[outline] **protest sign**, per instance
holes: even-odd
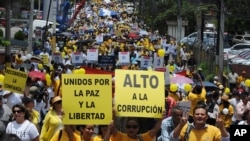
[[[8,68],[6,68],[5,73],[5,78],[3,84],[3,89],[6,90],[13,92],[20,93],[18,94],[23,94],[25,88],[28,75],[26,72],[19,71],[14,69]]]
[[[66,124],[76,125],[83,124],[105,124],[105,125],[109,124],[112,119],[112,82],[111,75],[86,74],[62,74],[62,94],[63,92],[62,101],[62,106],[65,112],[63,119],[63,123]]]
[[[115,73],[115,106],[118,116],[131,117],[153,117],[158,118],[162,117],[162,114],[164,110],[165,104],[165,93],[164,76],[163,72],[150,71],[126,70],[116,70]]]

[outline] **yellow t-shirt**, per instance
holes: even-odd
[[[191,105],[189,115],[192,116],[193,116],[193,110],[195,107],[198,101],[203,100],[205,103],[206,96],[206,92],[205,88],[202,88],[202,92],[199,94],[195,94],[191,92],[189,92],[188,99],[190,102],[191,100]]]
[[[228,115],[220,114],[220,117],[224,122],[224,126],[227,128],[229,128],[232,123],[232,117],[234,113],[234,109],[233,109],[232,105],[229,105],[228,111],[229,109]],[[220,105],[219,106],[220,113],[224,110],[222,109],[224,109],[222,104]]]
[[[103,138],[99,135],[98,135],[94,137],[93,140],[94,141],[103,141]],[[110,141],[112,141],[111,138]]]
[[[196,128],[192,128],[189,134],[189,138],[188,141],[221,141],[221,134],[220,130],[216,127],[211,125],[205,125],[208,126],[203,128],[205,129],[199,130],[194,129]],[[184,137],[187,129],[187,123],[182,129],[180,135],[180,140],[183,141],[184,141]]]
[[[30,112],[31,116],[31,121],[37,128],[38,129],[39,129],[39,125],[37,124],[39,124],[40,116],[39,112],[35,110],[32,110],[31,114]]]
[[[69,139],[67,133],[66,134],[65,130],[61,130],[58,131],[53,135],[53,136],[50,141],[64,141],[69,141]],[[74,141],[81,141],[81,136],[76,132],[74,132]],[[59,137],[60,131],[62,131],[61,134],[60,140],[59,139]]]
[[[138,139],[134,139],[130,138],[127,134],[121,132],[117,132],[117,134],[115,136],[111,135],[111,140],[114,141],[139,141],[139,137]],[[152,138],[149,134],[149,132],[147,132],[142,134],[141,134],[143,141],[151,141],[155,138],[153,136]]]

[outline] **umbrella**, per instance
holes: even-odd
[[[134,39],[139,38],[139,35],[135,33],[129,33],[128,36],[129,38],[133,38]]]
[[[63,32],[59,34],[67,37],[72,37],[74,35],[72,33],[68,32]]]
[[[37,78],[43,80],[45,80],[45,73],[38,71],[32,71],[28,73],[28,76],[32,78]]]
[[[148,35],[148,32],[144,30],[140,30],[142,31],[139,31],[139,33],[141,36],[146,35]]]
[[[217,85],[216,85],[213,83],[206,81],[204,81],[202,82],[207,92],[208,91],[212,91],[218,89]],[[200,85],[200,82],[197,82],[196,85]]]
[[[192,84],[193,82],[193,80],[189,78],[182,75],[175,74],[175,75],[170,78],[170,83],[183,84]]]

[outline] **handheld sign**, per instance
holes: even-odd
[[[130,59],[129,52],[119,52],[119,63],[122,65],[126,65],[130,64]]]
[[[115,73],[116,78],[115,87],[116,93],[115,100],[116,104],[115,106],[118,116],[127,117],[151,117],[158,118],[162,117],[162,114],[164,110],[165,104],[165,95],[164,76],[163,72],[148,71],[120,70],[116,70]]]
[[[87,61],[91,63],[94,63],[98,61],[98,50],[96,49],[87,49]]]
[[[72,55],[72,64],[77,65],[82,65],[84,60],[83,55],[82,56],[81,52],[74,52]]]
[[[116,60],[115,61],[115,56],[111,56],[110,54],[110,56],[104,55],[99,55],[98,58],[98,65],[101,67],[115,66]]]
[[[154,57],[153,68],[162,68],[164,65],[164,58],[162,57],[158,57],[160,56],[156,53],[154,53]]]
[[[62,63],[63,61],[61,60],[63,60],[60,53],[58,52],[54,52],[52,55],[52,60],[56,63]]]
[[[3,88],[4,90],[8,90],[12,92],[17,92],[15,93],[23,94],[25,86],[26,86],[26,83],[28,75],[27,73],[20,71],[9,68],[6,68],[5,73],[5,78],[3,84]]]
[[[147,56],[142,56],[141,59],[140,67],[143,68],[147,68],[152,66],[152,58]]]
[[[65,112],[63,119],[63,123],[67,125],[68,124],[74,125],[85,124],[109,124],[112,119],[112,82],[111,75],[83,74],[62,74],[62,94],[63,92],[62,101],[62,106]]]
[[[41,57],[43,64],[45,65],[49,64],[49,56],[45,54],[42,54]]]
[[[185,113],[189,113],[190,111],[191,105],[191,101],[179,101],[178,103],[177,101],[177,106],[181,108],[184,112]],[[191,112],[192,112],[192,111],[191,110]]]

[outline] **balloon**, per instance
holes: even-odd
[[[169,72],[172,72],[173,73],[175,69],[176,68],[172,65],[173,66],[169,66]]]
[[[0,83],[3,83],[4,81],[4,77],[5,79],[4,75],[0,74]]]
[[[80,68],[78,71],[78,74],[85,74],[85,69],[84,68]]]
[[[41,70],[43,69],[43,65],[42,64],[38,64],[38,69]]]
[[[191,91],[192,87],[190,84],[184,84],[184,90],[187,92]]]
[[[250,87],[250,79],[246,79],[245,84],[245,86]]]
[[[27,57],[26,56],[22,56],[21,59],[22,61],[26,61],[27,59]]]
[[[230,90],[227,86],[224,91],[225,94],[229,94],[230,92]]]
[[[27,54],[26,57],[29,61],[30,60],[32,56],[31,54]]]
[[[159,49],[158,52],[158,56],[160,57],[164,57],[165,53],[166,52],[162,49]]]
[[[73,74],[79,74],[78,71],[80,70],[77,69],[73,71]]]
[[[170,84],[170,91],[172,92],[176,92],[178,89],[178,85],[174,84]]]
[[[229,111],[228,108],[224,108],[222,112],[223,112],[224,115],[227,115]]]
[[[65,52],[62,52],[61,55],[62,58],[66,57],[65,56]]]

